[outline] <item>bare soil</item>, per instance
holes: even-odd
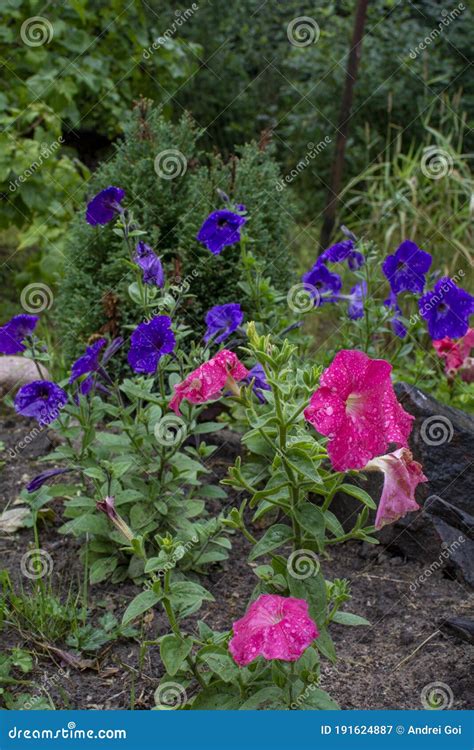
[[[422,689],[433,683],[444,683],[452,694],[452,709],[474,708],[472,681],[473,646],[439,630],[445,620],[454,616],[472,616],[472,591],[463,582],[453,579],[446,569],[435,570],[424,582],[413,586],[427,570],[423,564],[404,559],[386,549],[353,542],[337,548],[325,563],[326,578],[347,578],[351,584],[353,597],[348,609],[368,619],[372,627],[346,627],[335,624],[330,629],[340,657],[336,670],[328,662],[323,669],[322,684],[344,709],[422,709]],[[35,658],[34,683],[48,678],[52,697],[57,709],[129,709],[147,709],[153,707],[153,694],[162,671],[158,647],[152,646],[147,652],[143,669],[139,671],[139,644],[133,640],[116,641],[100,653],[93,668],[79,670],[63,664],[57,657],[32,644],[27,635],[5,627],[1,633],[2,651],[17,646],[31,650]],[[243,613],[256,580],[246,561],[249,545],[244,539],[235,536],[230,559],[222,565],[213,567],[202,582],[214,595],[215,601],[200,611],[199,616],[213,628],[225,630]],[[77,540],[56,533],[62,522],[62,500],[58,499],[51,504],[55,515],[40,528],[41,545],[54,559],[52,582],[55,591],[66,594],[71,585],[78,586],[83,574]],[[49,465],[37,461],[52,445],[46,430],[25,447],[0,470],[0,512],[15,501],[26,482]],[[131,581],[114,586],[107,582],[89,588],[92,622],[107,611],[113,612],[119,621],[127,604],[139,590]],[[15,584],[24,583],[19,562],[32,541],[32,529],[22,529],[13,534],[0,534],[0,569],[8,569]],[[0,417],[0,437],[8,449],[19,445],[35,425],[4,411]],[[145,627],[147,640],[166,632],[166,622],[156,611]],[[215,471],[222,476],[224,468],[222,459],[216,458]],[[67,673],[59,680],[53,679],[61,667]],[[15,693],[32,689],[19,686],[10,689]]]

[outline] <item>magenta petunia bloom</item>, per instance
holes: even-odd
[[[25,385],[20,388],[15,398],[14,403],[15,410],[20,414],[26,417],[31,417],[36,419],[40,425],[48,424],[53,421],[58,417],[60,410],[67,402],[68,398],[66,392],[55,383],[50,381],[38,380]]]
[[[176,414],[180,414],[180,404],[184,399],[194,404],[199,404],[221,397],[224,387],[236,393],[236,382],[243,379],[248,375],[248,371],[233,352],[224,349],[217,353],[214,357],[189,374],[184,381],[176,385],[174,395],[170,402],[169,407],[174,410]]]
[[[376,528],[380,529],[385,525],[394,522],[409,512],[420,510],[415,498],[415,491],[418,484],[429,481],[423,473],[421,464],[413,459],[412,452],[404,447],[398,450],[371,460],[365,467],[364,471],[382,471],[384,475],[384,485],[376,516],[375,523]]]
[[[308,615],[308,604],[305,600],[269,594],[264,594],[251,604],[244,616],[233,624],[233,636],[229,643],[229,650],[236,663],[243,668],[261,655],[268,660],[277,659],[290,662],[298,660],[319,634],[316,624]]]
[[[445,370],[448,380],[452,380],[459,371],[461,379],[467,382],[473,382],[474,378],[473,358],[471,356],[471,351],[474,347],[474,328],[469,328],[466,334],[461,338],[456,341],[448,337],[438,340],[432,342],[438,356],[445,360]]]
[[[230,245],[234,244],[240,241],[240,231],[242,226],[246,223],[247,219],[243,216],[226,209],[222,209],[211,213],[202,225],[197,235],[197,240],[206,246],[215,255],[220,254],[224,247]]]
[[[0,353],[9,355],[23,352],[25,348],[23,341],[27,336],[32,334],[39,319],[36,315],[20,314],[10,319],[7,323],[0,327]]]
[[[311,398],[309,406],[305,409],[304,416],[320,433],[329,437],[328,451],[334,470],[341,471],[363,468],[370,459],[386,452],[390,442],[406,447],[414,417],[404,410],[397,400],[390,377],[392,367],[386,360],[372,360],[363,352],[352,350],[341,350],[335,357],[329,368],[324,371],[320,380],[320,386]]]
[[[104,225],[112,221],[115,217],[122,209],[120,203],[126,192],[122,189],[114,186],[110,186],[100,192],[88,203],[86,213],[86,222],[93,226],[100,224]]]

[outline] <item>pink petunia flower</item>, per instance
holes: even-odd
[[[469,383],[474,381],[474,364],[473,359],[470,355],[471,351],[474,347],[474,329],[470,328],[463,337],[455,341],[449,337],[433,341],[433,345],[439,357],[445,359],[445,370],[448,380],[453,380],[458,373],[462,380]]]
[[[264,594],[251,604],[245,615],[233,624],[233,636],[229,643],[229,650],[236,663],[242,667],[250,663],[260,656],[268,660],[275,659],[292,662],[297,660],[319,634],[316,624],[308,615],[308,604],[305,600],[269,594]]]
[[[175,386],[175,392],[169,406],[179,415],[181,402],[184,398],[194,404],[199,404],[210,400],[219,398],[224,388],[229,389],[238,396],[238,389],[235,381],[240,381],[248,375],[248,371],[233,352],[223,349],[212,358],[188,375],[185,380]]]
[[[387,361],[370,359],[363,351],[343,350],[337,354],[329,367],[323,373],[320,380],[321,385],[311,398],[309,405],[304,412],[305,417],[320,433],[329,437],[328,451],[333,467],[338,471],[363,468],[370,459],[386,452],[390,442],[406,447],[414,417],[406,412],[397,400],[390,377],[392,367]]]
[[[364,471],[382,471],[384,475],[384,485],[375,520],[375,525],[378,530],[385,525],[393,522],[404,516],[409,512],[420,510],[415,498],[415,491],[419,483],[428,482],[427,478],[423,473],[421,464],[413,459],[412,452],[404,447],[396,451],[372,460],[366,466]]]

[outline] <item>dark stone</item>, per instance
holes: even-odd
[[[462,411],[442,404],[419,389],[406,383],[396,383],[395,390],[399,400],[407,412],[415,416],[410,442],[410,447],[416,460],[420,462],[429,481],[418,487],[417,500],[422,508],[421,512],[411,513],[393,524],[386,526],[376,535],[392,554],[418,560],[429,564],[439,558],[443,565],[456,574],[461,573],[465,581],[474,586],[474,545],[473,536],[474,514],[474,418]],[[350,496],[338,494],[331,507],[347,531],[352,527],[361,508],[360,503]],[[380,497],[384,478],[381,473],[370,473],[348,480],[364,488],[377,502]],[[374,521],[375,513],[371,513],[370,523]]]
[[[440,627],[445,632],[469,643],[474,645],[474,620],[461,617],[453,617],[444,622]]]

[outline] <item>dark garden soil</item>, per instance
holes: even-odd
[[[327,578],[348,578],[352,587],[350,610],[369,619],[373,626],[353,628],[335,624],[330,629],[340,657],[336,670],[327,662],[323,670],[322,684],[344,709],[422,709],[422,689],[431,683],[442,682],[453,692],[452,709],[474,708],[472,681],[473,646],[439,629],[448,617],[468,615],[468,606],[472,607],[472,591],[463,583],[449,577],[445,570],[436,570],[419,586],[416,582],[426,570],[424,565],[393,556],[388,550],[352,542],[338,548],[324,564]],[[58,657],[33,644],[26,633],[5,627],[0,633],[1,652],[16,645],[31,650],[36,664],[32,679],[36,683],[46,679],[56,708],[93,709],[129,709],[132,701],[138,710],[153,707],[153,695],[161,670],[158,647],[154,646],[148,650],[141,674],[139,670],[139,645],[134,641],[117,641],[99,653],[92,668],[81,670],[62,664]],[[198,614],[214,628],[225,630],[244,613],[248,599],[256,580],[246,562],[249,543],[236,536],[230,559],[220,567],[213,567],[203,582],[216,599]],[[53,501],[54,517],[43,523],[40,530],[41,545],[55,561],[51,580],[55,591],[65,594],[71,585],[77,586],[83,573],[76,539],[59,535],[56,530],[61,524],[62,499]],[[50,441],[46,430],[10,459],[0,471],[0,512],[15,501],[26,482],[49,465],[37,464],[37,458],[49,451]],[[92,622],[108,611],[113,612],[119,621],[127,604],[139,590],[132,582],[115,585],[106,582],[89,589]],[[32,540],[32,530],[27,528],[11,534],[0,533],[0,569],[7,569],[16,585],[28,585],[20,571],[20,561]],[[4,412],[0,420],[0,438],[8,449],[18,445],[35,425]],[[147,640],[167,632],[165,621],[156,611],[144,626]],[[222,459],[209,466],[219,475],[225,471]],[[55,678],[62,666],[67,676]],[[15,687],[10,692],[35,690]]]

